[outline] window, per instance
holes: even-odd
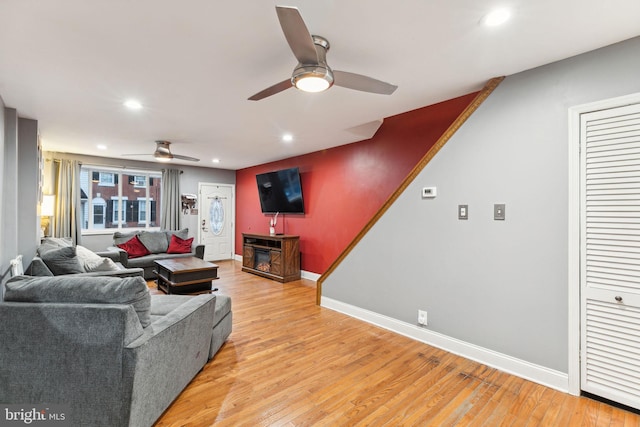
[[[116,182],[114,178],[114,173],[110,173],[100,172],[99,175],[99,179],[98,181],[100,186],[115,186]]]
[[[83,165],[81,171],[81,203],[82,227],[83,231],[110,229],[147,228],[160,226],[160,212],[156,208],[161,200],[161,185],[162,177],[160,172],[148,171],[131,171],[124,169],[113,169],[94,166]]]
[[[132,181],[134,186],[137,187],[146,187],[146,176],[142,176],[139,175],[135,176],[134,176]]]
[[[138,222],[142,224],[146,223],[146,209],[147,203],[145,199],[139,199],[138,202],[139,206],[138,211]]]
[[[95,228],[105,228],[105,209],[106,205],[105,200],[100,197],[100,192],[97,197],[92,200],[92,210],[93,212],[92,217],[93,223]]]

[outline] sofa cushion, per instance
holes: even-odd
[[[194,238],[192,237],[188,239],[182,239],[176,235],[172,235],[170,243],[168,249],[165,251],[170,254],[178,254],[191,253],[191,248]]]
[[[129,258],[134,258],[141,257],[147,255],[151,253],[144,245],[140,240],[136,234],[135,236],[126,242],[116,245],[127,252]]]
[[[76,245],[76,254],[81,265],[85,272],[110,271],[116,271],[120,269],[113,260],[98,255],[92,251],[80,245]]]
[[[146,248],[152,253],[166,253],[169,245],[164,231],[150,231],[142,230],[138,235],[139,239]]]
[[[41,254],[41,258],[54,275],[82,273],[85,272],[76,255],[76,248],[72,246],[67,247],[62,247],[55,249],[48,250]]]
[[[151,313],[152,319],[156,319],[169,313],[188,301],[195,296],[191,295],[166,295],[156,294],[151,296]],[[213,323],[214,327],[231,311],[231,299],[228,295],[216,294],[216,300]]]
[[[38,248],[37,252],[40,256],[44,253],[48,251],[57,249],[63,247],[67,247],[74,246],[72,239],[69,237],[55,238],[57,237],[47,237],[42,239],[41,243]]]
[[[53,276],[53,274],[40,257],[36,256],[32,260],[30,264],[25,272],[25,274],[32,276]]]
[[[146,283],[142,277],[127,277],[123,278],[109,277],[81,277],[75,276],[53,277],[40,277],[18,276],[11,279],[6,283],[4,297],[5,301],[23,302],[72,303],[87,304],[127,304],[132,305],[138,316],[142,327],[148,326],[151,322],[150,311],[150,295]]]
[[[184,240],[188,238],[189,228],[185,228],[180,230],[165,231],[165,233],[167,241],[167,245],[169,245],[171,241],[171,236],[174,235]]]
[[[113,235],[113,241],[116,246],[120,244],[126,243],[128,241],[136,235],[136,232],[127,232],[123,233],[123,232],[116,231]]]

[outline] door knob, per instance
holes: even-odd
[[[622,302],[623,298],[620,296],[616,296],[615,299],[617,302]]]

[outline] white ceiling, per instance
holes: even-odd
[[[640,35],[640,0],[357,0],[277,1],[257,0],[219,2],[207,0],[0,0],[0,93],[7,107],[17,108],[19,116],[38,120],[44,150],[116,157],[133,153],[153,153],[156,139],[171,140],[173,153],[202,158],[199,166],[237,169],[361,140],[363,136],[356,131],[371,122],[478,90],[492,77],[508,75]],[[392,96],[369,94],[338,87],[319,94],[308,94],[291,89],[261,101],[247,101],[248,96],[289,77],[296,63],[281,30],[274,5],[298,6],[311,32],[326,37],[331,43],[327,61],[332,68],[363,74],[400,86]],[[512,9],[512,19],[499,28],[487,28],[479,23],[483,16],[498,5]],[[137,98],[145,107],[139,111],[128,111],[122,104],[127,98]],[[283,132],[293,133],[294,140],[288,144],[281,141]],[[98,151],[97,144],[105,144],[108,150]],[[148,155],[129,159],[152,160]]]

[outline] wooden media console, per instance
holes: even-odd
[[[242,271],[248,272],[282,282],[287,282],[301,279],[299,240],[299,236],[287,235],[269,235],[247,234],[243,233],[243,262]]]

